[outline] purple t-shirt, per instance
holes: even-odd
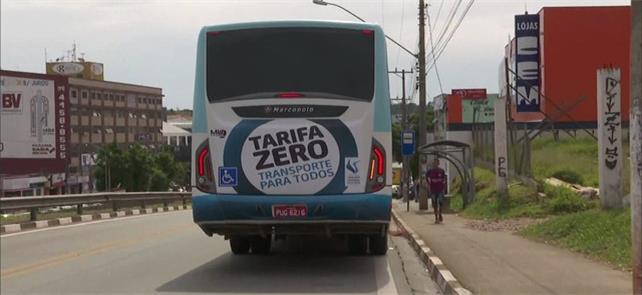
[[[430,192],[433,193],[443,192],[444,190],[445,176],[445,172],[443,169],[439,168],[432,168],[426,172],[426,179],[430,187]]]

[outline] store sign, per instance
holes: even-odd
[[[540,79],[539,20],[539,15],[536,14],[532,15],[515,15],[515,22],[516,51],[515,60],[515,71],[517,74],[515,99],[517,112],[538,112],[540,109],[540,95],[539,91]]]
[[[97,154],[93,153],[85,153],[81,154],[81,166],[87,167],[90,166],[95,166],[96,164],[96,160]]]
[[[489,123],[494,122],[494,118],[495,114],[494,110],[495,106],[496,94],[491,94],[485,99],[474,99],[462,100],[462,123]]]
[[[487,97],[487,90],[485,89],[453,89],[451,93],[454,95],[459,96],[463,99],[486,99]]]

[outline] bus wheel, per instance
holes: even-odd
[[[355,255],[365,255],[367,252],[367,237],[363,235],[352,235],[348,237],[348,246],[350,254]]]
[[[250,243],[248,239],[245,237],[233,236],[231,237],[230,238],[230,246],[233,253],[237,255],[246,254],[249,252],[250,248]]]
[[[388,243],[387,245],[388,240],[387,233],[382,236],[383,235],[374,235],[370,236],[369,241],[370,250],[372,254],[377,255],[385,255],[388,249]]]
[[[254,238],[251,241],[251,245],[252,253],[255,254],[263,255],[268,254],[270,253],[271,245],[271,238],[269,237],[263,238],[259,236]]]

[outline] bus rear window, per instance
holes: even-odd
[[[374,91],[374,35],[372,31],[322,28],[266,28],[211,32],[207,34],[206,77],[208,99],[212,102],[223,100],[279,97],[283,93],[299,93],[304,97],[317,97],[338,98],[371,101]]]

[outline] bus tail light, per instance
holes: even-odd
[[[216,191],[214,174],[213,173],[212,164],[208,140],[206,140],[198,147],[195,154],[196,159],[196,187],[200,190],[204,192],[214,193]]]
[[[385,171],[386,159],[386,155],[385,150],[381,144],[377,140],[373,139],[370,161],[368,172],[368,178],[366,188],[366,192],[375,192],[381,190],[385,186],[386,176]]]
[[[305,96],[301,93],[297,92],[283,92],[276,95],[278,96],[276,97],[281,98],[300,98]]]

